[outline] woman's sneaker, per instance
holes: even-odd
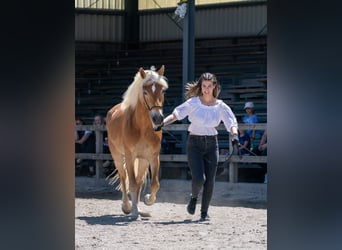
[[[197,198],[191,198],[187,206],[187,211],[188,213],[193,215],[195,212],[196,205],[197,201]]]
[[[200,221],[208,221],[210,217],[209,216],[207,213],[208,212],[201,212],[201,216]]]

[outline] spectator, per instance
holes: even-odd
[[[104,174],[107,176],[109,174],[114,170],[114,166],[113,161],[105,160],[102,165]],[[107,131],[104,131],[103,134],[104,141],[103,142],[103,153],[106,154],[110,154],[110,152],[108,144],[108,140]],[[94,117],[94,125],[105,125],[105,120],[103,116],[99,114],[96,114]]]
[[[97,113],[94,117],[94,121],[93,124],[96,125],[104,125],[104,119],[102,115],[98,114]]]
[[[241,154],[249,154],[250,144],[250,138],[248,134],[247,134],[245,130],[241,129],[239,129],[239,149]]]
[[[248,124],[254,124],[259,122],[258,119],[258,118],[254,111],[254,103],[252,102],[246,102],[244,108],[244,109],[246,113],[243,117],[243,123]],[[254,144],[254,140],[260,138],[260,131],[256,130],[248,130],[250,129],[246,130],[246,134],[250,137],[250,149],[253,150]]]
[[[257,147],[252,150],[252,153],[259,156],[267,156],[267,130],[266,128],[261,138],[260,143]],[[260,165],[263,171],[264,175],[264,183],[267,183],[268,179],[267,172],[267,163],[261,163],[258,165]]]
[[[75,152],[78,153],[94,153],[95,151],[95,136],[93,132],[94,131],[86,130],[82,130],[80,131],[76,131],[75,134]],[[91,166],[92,162],[91,160],[87,160],[89,175],[94,175],[95,173],[94,166],[92,169]],[[85,125],[84,120],[80,118],[76,118],[76,125]],[[78,168],[82,168],[81,163],[83,162],[82,159],[76,159],[76,166],[78,166]]]
[[[164,136],[163,135],[161,142],[161,148],[160,153],[163,154],[167,154],[168,152],[167,146],[167,142]]]
[[[216,127],[223,121],[226,130],[232,134],[233,138],[233,146],[236,147],[238,142],[237,120],[230,107],[221,100],[217,99],[220,91],[220,87],[216,79],[216,76],[210,73],[203,73],[197,82],[187,84],[186,101],[175,108],[172,113],[164,119],[164,124],[167,125],[178,120],[183,120],[186,116],[191,123],[188,128],[189,134],[187,141],[187,156],[192,178],[192,191],[189,202],[187,206],[187,210],[189,214],[194,214],[199,193],[203,187],[201,209],[201,221],[209,219],[208,210],[214,189],[215,179],[218,163],[219,152]]]
[[[249,136],[246,132],[245,134],[245,130],[241,129],[238,130],[239,134],[239,146],[240,154],[244,154],[244,155],[248,154],[249,156],[250,138]],[[229,166],[229,162],[228,160],[224,162],[223,166],[224,170],[220,173],[221,177],[223,175],[227,175],[229,171],[228,172]]]

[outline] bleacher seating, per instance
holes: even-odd
[[[132,81],[134,76],[140,67],[149,68],[154,64],[158,69],[163,63],[166,67],[165,74],[170,84],[165,96],[164,113],[169,115],[173,108],[182,102],[183,98],[182,69],[182,41],[165,41],[161,42],[140,43],[139,48],[134,50],[127,50],[123,44],[115,43],[76,43],[75,63],[75,99],[76,115],[85,118],[87,125],[91,122],[94,114],[98,112],[104,114],[115,104],[121,101],[122,95]],[[267,121],[266,46],[266,37],[259,37],[226,38],[208,39],[196,39],[195,44],[195,78],[202,73],[208,71],[216,74],[222,89],[220,96],[231,107],[239,119],[244,113],[243,107],[246,100],[255,102],[256,111],[263,122]]]

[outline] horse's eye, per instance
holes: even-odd
[[[147,93],[149,92],[145,91],[142,93],[146,96],[149,94]]]

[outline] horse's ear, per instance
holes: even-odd
[[[158,73],[161,77],[162,76],[164,75],[164,70],[165,68],[163,64],[159,70],[158,69]]]
[[[139,69],[140,74],[143,79],[146,77],[146,74],[143,68],[141,66]]]

